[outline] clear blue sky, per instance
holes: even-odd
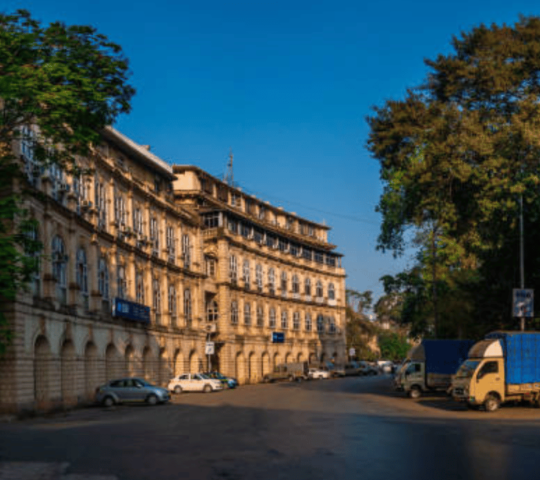
[[[225,170],[230,147],[234,151],[235,179],[245,190],[311,219],[332,225],[331,240],[344,255],[349,288],[374,291],[376,297],[382,293],[379,277],[399,272],[408,264],[407,259],[396,260],[375,250],[380,220],[374,210],[381,192],[378,165],[365,149],[368,130],[365,120],[372,105],[380,105],[388,98],[402,98],[406,88],[420,84],[427,73],[422,60],[448,51],[451,37],[480,23],[514,23],[520,14],[540,14],[539,1],[501,0],[409,1],[269,1],[96,0],[88,1],[58,0],[3,0],[0,7],[5,12],[24,7],[42,21],[61,20],[70,24],[90,24],[122,46],[131,63],[133,85],[137,90],[131,115],[120,118],[116,126],[135,141],[150,145],[155,153],[168,162],[194,164],[219,177]]]

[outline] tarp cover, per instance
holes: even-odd
[[[467,359],[469,350],[473,346],[475,342],[471,340],[423,340],[421,344],[423,346],[426,360],[426,374],[433,373],[454,375],[462,363]]]
[[[503,347],[503,351],[506,359],[505,366],[506,384],[513,384],[535,383],[540,382],[540,332],[506,332],[500,331],[487,334],[485,339],[500,339]]]

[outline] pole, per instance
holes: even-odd
[[[524,227],[523,204],[523,194],[521,194],[519,204],[520,202],[520,288],[523,290],[525,287],[524,258]],[[521,331],[525,331],[525,318],[523,315],[520,319],[520,327]]]

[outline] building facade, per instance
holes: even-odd
[[[212,368],[237,377],[242,383],[257,382],[278,363],[293,361],[345,361],[345,276],[340,257],[327,242],[327,227],[284,212],[235,189],[195,167],[171,166],[112,128],[104,130],[101,144],[87,157],[78,160],[82,175],[69,175],[54,166],[41,169],[32,156],[33,131],[29,128],[16,148],[29,184],[36,194],[28,200],[28,209],[39,225],[32,234],[43,243],[39,270],[27,291],[19,293],[16,302],[2,306],[15,337],[1,361],[0,410],[16,412],[67,406],[92,401],[96,387],[108,380],[126,375],[143,377],[156,384],[165,384],[175,374]],[[284,333],[284,343],[273,343],[273,332]],[[206,355],[207,341],[214,342],[214,355]]]

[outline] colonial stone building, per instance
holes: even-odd
[[[126,375],[140,376],[163,385],[175,374],[212,368],[238,377],[241,383],[256,382],[277,363],[293,361],[333,361],[341,363],[345,360],[345,277],[340,258],[327,241],[328,227],[295,216],[243,193],[195,167],[171,166],[112,128],[104,130],[101,143],[88,158],[78,159],[81,169],[92,172],[78,177],[66,174],[55,167],[39,168],[32,155],[32,129],[26,129],[24,140],[16,148],[31,188],[46,195],[34,195],[27,204],[40,226],[33,233],[44,245],[39,269],[27,292],[20,292],[15,303],[3,306],[14,333],[14,341],[0,362],[0,410],[9,411],[44,409],[91,401],[96,387],[110,379]],[[215,355],[205,356],[206,341],[214,341]],[[272,332],[284,333],[284,343],[273,343]]]

